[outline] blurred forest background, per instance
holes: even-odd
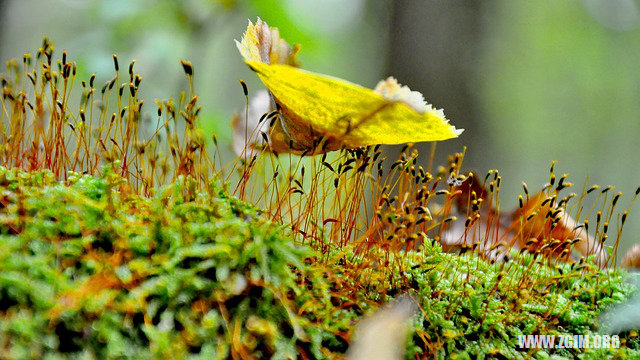
[[[0,0],[0,62],[37,50],[45,34],[54,41],[59,55],[64,48],[78,65],[81,80],[96,72],[98,85],[113,77],[112,53],[117,53],[122,65],[136,58],[136,70],[143,75],[142,97],[147,99],[175,97],[187,84],[178,59],[192,60],[196,75],[196,93],[201,97],[203,126],[207,132],[216,132],[229,149],[230,135],[229,119],[245,103],[238,80],[246,80],[252,93],[262,87],[255,76],[244,66],[232,39],[240,39],[248,20],[259,16],[277,28],[288,42],[302,44],[301,60],[304,69],[341,77],[369,87],[391,74],[414,90],[421,91],[429,102],[443,109],[455,127],[467,129],[459,139],[438,144],[437,163],[444,163],[447,154],[468,148],[464,167],[483,173],[496,167],[503,176],[501,195],[503,210],[515,207],[524,180],[532,191],[539,188],[547,181],[550,162],[557,159],[556,174],[569,173],[578,193],[584,183],[613,184],[629,199],[640,182],[639,152],[640,118],[640,0],[490,1],[454,0],[143,0]],[[623,248],[640,241],[640,210],[635,210],[628,222]],[[421,155],[426,164],[428,144]]]

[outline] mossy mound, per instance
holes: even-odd
[[[616,270],[601,270],[590,263],[551,266],[544,261],[539,262],[529,253],[513,254],[515,259],[505,263],[493,264],[471,253],[461,255],[442,252],[438,243],[426,243],[421,252],[411,252],[396,260],[380,251],[378,258],[390,264],[401,264],[395,272],[383,272],[372,266],[359,272],[357,284],[373,301],[381,301],[402,292],[410,292],[422,308],[412,325],[413,335],[408,341],[407,358],[471,359],[478,358],[521,359],[569,359],[640,358],[640,343],[635,331],[619,334],[619,348],[600,348],[584,349],[568,347],[552,349],[528,349],[520,347],[518,335],[555,335],[555,345],[560,344],[559,337],[578,335],[589,336],[593,348],[595,338],[604,335],[598,331],[598,319],[601,311],[624,301],[637,290],[627,281],[628,273]]]
[[[198,355],[203,358],[227,358],[231,352],[245,356],[286,358],[304,350],[317,357],[322,356],[322,333],[297,316],[295,303],[290,301],[305,290],[297,283],[298,274],[305,266],[302,262],[309,254],[308,250],[294,246],[283,234],[282,227],[265,221],[253,207],[226,196],[222,189],[212,186],[207,193],[190,197],[184,189],[190,188],[188,179],[160,191],[152,200],[114,190],[121,185],[121,179],[108,171],[101,179],[72,174],[65,184],[56,183],[48,171],[30,174],[1,168],[0,175],[3,203],[0,244],[0,358],[38,358],[70,354],[101,358],[180,358]]]
[[[293,245],[283,226],[266,221],[257,208],[228,196],[223,186],[213,182],[205,192],[195,193],[192,181],[184,177],[147,199],[131,193],[121,178],[107,169],[100,178],[70,174],[66,183],[57,182],[49,171],[28,173],[0,168],[0,358],[125,358],[222,358],[235,357],[314,358],[339,357],[344,354],[357,320],[397,295],[408,292],[422,309],[413,321],[414,329],[408,343],[408,357],[470,358],[581,357],[640,356],[640,343],[629,335],[621,336],[621,349],[527,351],[517,348],[518,334],[597,334],[596,317],[606,306],[624,301],[634,289],[624,281],[624,273],[611,270],[601,271],[587,263],[553,267],[524,254],[507,263],[492,264],[472,254],[458,255],[443,253],[437,244],[426,244],[420,250],[396,255],[381,251],[357,254],[349,247],[317,254],[307,248]]]

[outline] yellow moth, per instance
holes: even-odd
[[[241,41],[236,44],[247,65],[256,73],[269,91],[271,105],[263,104],[264,113],[275,108],[272,118],[259,122],[255,115],[244,125],[238,117],[234,122],[237,133],[245,125],[243,132],[253,132],[251,139],[246,139],[253,145],[260,144],[275,152],[286,152],[314,154],[345,148],[353,148],[371,145],[447,140],[458,136],[462,131],[449,124],[442,110],[435,109],[424,101],[422,94],[400,85],[391,77],[380,82],[374,90],[335,77],[314,73],[297,68],[296,58],[298,46],[291,48],[280,36],[277,28],[271,28],[259,18],[255,25],[250,22]]]

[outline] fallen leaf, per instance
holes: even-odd
[[[622,267],[629,269],[640,269],[640,245],[635,243],[628,251],[623,258],[621,263]]]
[[[520,249],[525,248],[532,252],[541,251],[566,261],[570,259],[571,251],[575,249],[584,256],[596,254],[595,263],[601,266],[605,266],[607,257],[600,243],[594,239],[562,208],[549,199],[548,194],[541,192],[534,194],[510,212],[499,211],[489,199],[489,192],[477,181],[478,177],[474,174],[455,188],[459,191],[454,200],[454,207],[451,214],[447,214],[446,217],[453,215],[461,219],[465,219],[471,208],[471,198],[481,199],[477,211],[478,217],[471,226],[465,227],[465,220],[442,224],[441,242],[445,250],[450,251],[479,244],[477,250],[489,258],[497,260],[503,259],[511,248]],[[470,186],[470,179],[476,179]]]
[[[236,44],[247,65],[256,73],[270,92],[277,119],[268,125],[268,146],[271,151],[314,154],[346,148],[353,148],[371,145],[447,140],[458,136],[462,131],[449,124],[442,110],[435,109],[425,101],[421,94],[399,84],[391,77],[380,82],[374,91],[342,79],[298,69],[296,58],[298,47],[291,47],[281,38],[277,29],[271,28],[259,18],[255,26],[250,22],[242,40]],[[255,123],[253,119],[245,119],[246,123]]]

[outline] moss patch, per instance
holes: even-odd
[[[108,169],[99,178],[70,173],[66,182],[57,182],[49,171],[28,173],[0,167],[0,358],[61,358],[83,356],[89,358],[156,358],[161,357],[226,358],[230,356],[331,358],[343,356],[358,319],[401,293],[409,293],[419,304],[422,312],[414,319],[407,357],[472,358],[574,358],[599,358],[618,355],[630,358],[640,356],[638,338],[622,333],[620,350],[519,350],[517,344],[519,334],[597,334],[597,314],[612,304],[624,301],[635,290],[625,282],[625,273],[612,270],[601,271],[588,263],[556,267],[527,254],[520,254],[508,263],[493,264],[472,254],[458,255],[443,253],[438,244],[427,243],[419,250],[394,255],[379,250],[357,255],[350,247],[337,248],[318,254],[305,247],[294,245],[284,226],[266,221],[257,208],[228,196],[223,185],[213,181],[205,192],[195,193],[187,176],[146,199],[127,190],[126,183]]]

